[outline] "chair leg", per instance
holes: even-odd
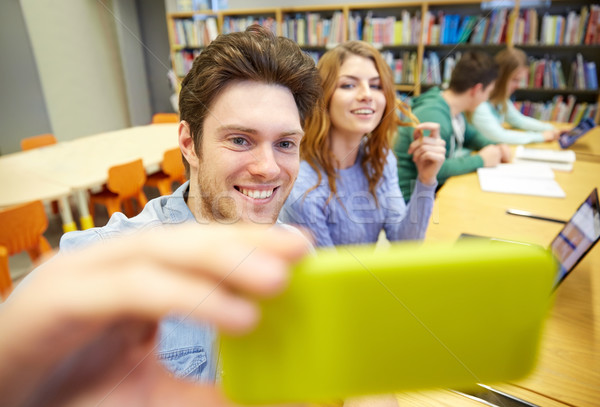
[[[29,256],[32,261],[36,261],[45,253],[52,251],[52,249],[48,241],[44,236],[40,236],[37,246],[34,247],[27,250]]]
[[[121,201],[118,199],[112,199],[106,202],[106,206],[108,213],[109,219],[114,213],[122,211],[121,210]]]
[[[57,200],[51,202],[52,213],[54,214],[58,214],[59,212],[59,205]]]
[[[141,212],[145,206],[147,204],[148,200],[145,194],[141,189],[137,197],[137,201],[140,207],[139,210]]]
[[[124,213],[130,218],[134,216],[135,214],[134,209],[132,203],[132,199],[127,198],[122,202],[124,209]]]
[[[172,180],[168,179],[164,179],[166,180],[159,181],[157,185],[160,195],[165,196],[163,195],[168,195],[172,194],[172,191],[171,186]]]

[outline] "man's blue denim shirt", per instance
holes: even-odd
[[[217,361],[216,342],[216,332],[213,327],[179,315],[166,318],[160,323],[157,346],[157,355],[175,376],[198,381],[211,381],[215,379]],[[67,233],[61,238],[60,245],[61,252],[65,252],[107,239],[128,234],[142,230],[148,230],[168,224],[180,224],[186,222],[195,222],[195,218],[187,206],[184,195],[187,195],[189,181],[177,189],[172,195],[159,197],[150,201],[139,215],[129,219],[121,213],[113,214],[106,226]]]

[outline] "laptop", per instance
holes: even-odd
[[[555,289],[569,275],[576,266],[600,239],[600,207],[597,189],[595,187],[587,197],[553,240],[548,248],[552,253],[558,264],[558,268],[555,283]],[[462,234],[459,238],[459,240],[471,238],[482,239],[480,238],[489,239],[493,241],[513,244],[530,245],[527,243],[487,237],[466,234]]]
[[[591,118],[587,118],[580,121],[578,125],[571,130],[562,132],[559,137],[559,144],[562,149],[566,149],[576,142],[580,137],[586,134],[592,129],[596,126],[595,120]]]
[[[335,249],[317,250],[315,256],[308,256],[293,268],[288,289],[278,297],[260,301],[261,320],[255,330],[243,335],[222,335],[220,355],[223,388],[228,397],[237,403],[262,405],[292,402],[327,402],[368,394],[382,394],[411,389],[452,386],[463,388],[482,382],[496,382],[521,379],[535,364],[543,323],[550,305],[556,265],[552,255],[542,247],[530,245],[491,245],[487,242],[473,240],[457,245],[453,243],[393,243],[387,248],[376,249],[372,246],[339,246]]]

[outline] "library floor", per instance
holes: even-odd
[[[20,281],[24,277],[32,270],[33,265],[26,251],[9,257],[9,266],[13,283],[16,286]],[[61,217],[57,214],[53,214],[51,210],[47,207],[48,221],[48,227],[44,235],[48,240],[53,249],[58,249],[61,236],[63,235]],[[105,208],[97,205],[94,221],[97,226],[101,226],[106,224],[108,220],[108,216]],[[149,200],[159,196],[157,191],[152,188],[145,188],[144,190]],[[72,210],[74,217],[77,217],[77,208],[72,205]]]

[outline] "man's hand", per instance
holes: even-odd
[[[436,181],[437,175],[445,159],[446,150],[445,145],[445,141],[440,138],[440,126],[438,123],[426,122],[416,126],[413,135],[414,140],[409,147],[408,154],[413,154],[413,162],[415,163],[418,173],[418,178],[421,183],[425,185],[433,185]],[[429,137],[425,137],[423,132],[428,129],[430,133]]]
[[[0,406],[166,406],[229,406],[217,388],[175,380],[155,358],[155,334],[158,323],[165,315],[173,313],[212,323],[229,332],[239,333],[252,329],[260,316],[252,298],[274,295],[284,288],[288,279],[287,268],[307,251],[307,242],[302,236],[274,228],[268,230],[245,227],[185,225],[116,239],[68,254],[59,254],[33,272],[0,307],[0,325],[5,328],[0,336]]]
[[[481,149],[478,153],[482,158],[484,163],[484,167],[494,167],[498,165],[501,161],[502,157],[502,151],[498,145],[487,145]]]

